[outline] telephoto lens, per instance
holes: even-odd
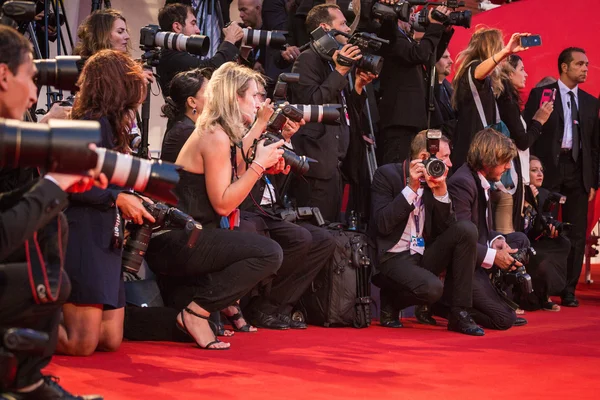
[[[276,49],[282,49],[287,42],[285,35],[286,32],[280,31],[271,31],[259,30],[248,28],[243,28],[244,36],[242,40],[242,44],[247,46],[256,47],[270,47]]]
[[[76,84],[85,61],[79,56],[58,56],[54,59],[47,59],[33,60],[37,70],[37,86],[51,86],[57,89],[62,90],[76,91],[78,89]]]
[[[303,113],[303,117],[306,123],[314,122],[317,123],[321,123],[329,125],[336,125],[340,124],[340,108],[343,107],[339,104],[311,105],[292,104],[291,106],[299,110]]]
[[[98,162],[94,170],[95,177],[101,173],[106,175],[110,183],[121,187],[133,189],[155,199],[171,204],[177,204],[177,197],[171,192],[179,181],[179,167],[174,164],[166,162],[153,160],[148,160],[102,148],[99,148],[95,150],[98,155]]]
[[[148,25],[140,29],[140,48],[149,49],[156,47],[191,53],[191,54],[203,56],[207,54],[210,48],[210,41],[209,37],[201,35],[192,35],[188,36],[171,32],[161,32],[159,26],[155,25]]]

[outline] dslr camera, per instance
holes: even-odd
[[[530,206],[524,211],[526,224],[530,227],[527,232],[529,237],[536,240],[543,236],[549,237],[551,233],[550,225],[554,226],[559,235],[569,235],[573,225],[569,223],[558,221],[554,216],[557,206],[566,202],[566,196],[563,195],[557,192],[551,192],[543,203],[540,213]]]
[[[518,250],[516,253],[512,254],[513,258],[523,264],[523,266],[519,267],[515,270],[511,271],[504,271],[498,268],[496,270],[492,276],[492,282],[502,293],[507,286],[514,286],[522,294],[528,294],[533,292],[533,288],[531,278],[531,276],[527,273],[525,265],[529,263],[529,257],[537,254],[532,247],[527,247]]]
[[[144,201],[142,203],[146,209],[155,219],[154,223],[146,222],[142,225],[132,224],[128,224],[128,228],[130,235],[123,249],[122,264],[122,268],[125,272],[129,272],[135,274],[139,272],[142,262],[152,236],[153,231],[179,229],[183,229],[188,235],[187,247],[193,248],[202,230],[202,225],[194,220],[192,217],[175,208],[159,203],[152,204]]]
[[[436,155],[440,149],[440,141],[442,137],[442,133],[441,130],[428,129],[426,136],[426,147],[429,154],[429,158],[423,161],[424,166],[427,172],[430,176],[434,178],[438,178],[444,175],[447,168],[445,163],[441,160],[436,157]]]
[[[159,26],[155,25],[148,25],[141,28],[140,33],[140,48],[146,52],[154,50],[157,48],[168,49],[187,52],[196,55],[203,56],[207,54],[210,48],[210,40],[207,36],[199,35],[194,35],[188,36],[171,32],[165,32],[161,31]]]
[[[368,51],[376,51],[380,49],[383,44],[389,44],[389,41],[378,37],[376,35],[364,32],[357,32],[352,35],[348,35],[337,30],[326,31],[321,26],[310,33],[311,41],[310,46],[322,57],[331,61],[336,50],[340,50],[343,46],[334,37],[340,35],[348,38],[348,43],[359,47],[362,53],[362,58],[357,61],[348,58],[338,54],[336,62],[344,66],[349,67],[354,65],[363,70],[378,75],[382,70],[384,59],[380,56],[370,54]]]
[[[412,24],[413,29],[418,32],[424,32],[430,23],[429,18],[429,14],[434,19],[440,22],[446,26],[458,26],[469,29],[471,25],[472,12],[470,10],[458,11],[453,11],[447,16],[435,10],[431,10],[425,6],[420,10]],[[432,6],[437,5],[444,5],[449,8],[454,9],[460,7],[464,7],[464,2],[454,1],[449,1],[445,3],[435,3],[431,2],[427,4]]]

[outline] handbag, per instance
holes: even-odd
[[[492,128],[510,139],[510,131],[504,122],[500,120],[500,115],[496,101],[494,99],[495,113],[495,123],[490,124],[488,125],[481,100],[481,99],[473,81],[471,73],[471,67],[469,67],[468,76],[469,84],[480,119],[484,128]],[[499,182],[490,182],[492,189],[501,189],[513,195],[516,186],[511,172],[514,171],[514,162],[512,168],[509,170],[504,172]]]

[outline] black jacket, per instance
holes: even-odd
[[[342,97],[341,92],[343,89],[350,113],[361,113],[366,100],[365,91],[360,95],[354,90],[348,90],[349,79],[333,70],[328,61],[320,57],[313,49],[309,48],[300,55],[294,65],[292,72],[300,74],[300,79],[298,83],[292,85],[292,103],[299,104],[321,105],[326,104],[342,104]],[[312,163],[309,170],[305,176],[320,179],[328,179],[332,177],[341,160],[345,158],[348,149],[350,137],[350,131],[342,111],[340,108],[340,125],[326,125],[319,123],[309,123],[302,127],[291,139],[296,153],[316,159],[319,163]]]
[[[476,172],[474,171],[465,163],[452,175],[448,182],[448,188],[454,207],[457,220],[469,220],[473,222],[478,229],[477,260],[477,266],[482,265],[488,248],[488,241],[501,234],[493,231],[486,221],[486,210],[489,210],[489,220],[491,220],[491,208],[486,200],[485,194],[478,176]]]
[[[560,177],[558,164],[564,130],[564,111],[558,83],[554,83],[543,87],[532,89],[523,113],[526,122],[530,124],[535,113],[540,106],[541,96],[544,89],[557,89],[553,112],[541,130],[541,134],[531,147],[531,153],[540,158],[545,170],[544,187],[551,188],[558,184]],[[599,100],[579,88],[578,93],[578,104],[581,141],[581,149],[579,157],[582,157],[583,184],[587,192],[592,188],[597,189],[599,177],[600,128],[599,117]]]
[[[160,60],[157,70],[159,77],[159,81],[164,97],[169,96],[169,86],[171,81],[177,73],[190,70],[196,68],[209,68],[216,69],[228,61],[236,61],[239,55],[239,49],[235,45],[228,42],[223,42],[219,47],[219,49],[215,56],[207,60],[203,60],[186,52],[172,50],[166,49],[161,51]]]
[[[42,178],[18,189],[0,195],[0,262],[16,250],[37,231],[57,216],[67,203],[67,194],[54,183],[47,179]]]
[[[380,76],[381,88],[381,98],[379,110],[381,117],[381,129],[391,126],[405,126],[423,129],[427,127],[427,117],[426,100],[427,96],[424,83],[424,67],[430,63],[430,58],[437,47],[437,54],[443,54],[452,33],[444,33],[445,26],[438,24],[431,24],[427,29],[424,36],[419,43],[408,38],[404,33],[397,29],[392,33],[386,34],[382,30],[382,36],[387,39],[391,39],[390,45],[382,47],[381,54],[384,58],[384,65]],[[440,44],[442,36],[446,36],[445,44]]]
[[[409,204],[401,192],[406,186],[407,179],[404,164],[397,163],[395,164],[388,164],[378,168],[374,175],[371,190],[371,219],[370,228],[371,236],[377,243],[379,262],[385,261],[386,252],[398,243],[406,227],[410,214],[415,207]],[[442,233],[456,220],[451,203],[444,203],[436,200],[430,188],[425,186],[423,194],[423,203],[425,207],[425,216],[423,237],[427,246],[434,242],[438,236]]]

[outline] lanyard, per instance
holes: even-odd
[[[419,198],[418,203],[419,201],[419,205],[418,205],[413,212],[413,217],[415,226],[416,236],[419,237],[420,235],[420,223],[419,225],[420,220],[420,216],[422,209],[423,205],[422,202],[422,198]]]
[[[346,100],[345,94],[343,88],[340,92],[342,105],[344,111],[345,119],[348,127],[350,124],[349,112]],[[329,63],[329,65],[332,71],[332,73],[335,69],[331,63]]]

